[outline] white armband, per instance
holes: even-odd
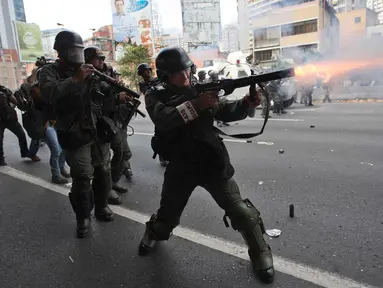
[[[176,107],[176,108],[182,117],[185,123],[189,122],[197,118],[199,116],[191,103],[192,102],[187,101],[186,102]]]

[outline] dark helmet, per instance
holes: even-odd
[[[140,77],[142,75],[144,71],[150,69],[148,70],[152,71],[152,69],[149,64],[145,63],[142,63],[138,65],[137,69],[137,73]]]
[[[102,51],[99,47],[93,46],[89,46],[84,49],[85,64],[86,63],[88,63],[93,59],[97,57],[97,58],[101,58],[104,62],[105,58],[105,57]]]
[[[84,57],[83,50],[84,46],[83,41],[80,35],[74,32],[68,31],[61,31],[56,35],[55,39],[54,48],[58,53],[59,57],[67,61],[77,64],[84,63]]]
[[[206,71],[204,70],[200,70],[197,75],[200,76],[206,76]]]
[[[184,49],[176,47],[172,48],[165,48],[160,51],[157,57],[156,61],[157,75],[159,79],[164,80],[164,76],[165,77],[170,74],[179,72],[192,67],[193,63]]]

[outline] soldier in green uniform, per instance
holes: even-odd
[[[70,173],[73,180],[69,198],[77,218],[77,237],[82,238],[87,236],[89,232],[91,211],[95,205],[95,218],[100,221],[113,221],[113,213],[108,206],[108,194],[111,189],[111,180],[109,164],[109,154],[110,144],[101,139],[97,129],[102,123],[102,110],[103,94],[99,96],[90,84],[89,77],[94,72],[94,67],[89,64],[84,64],[83,40],[79,34],[69,31],[63,31],[57,34],[53,48],[58,52],[58,59],[55,63],[42,66],[39,78],[39,83],[42,97],[49,103],[53,105],[55,111],[57,136],[64,151],[67,162],[71,169]]]
[[[165,172],[159,209],[146,224],[146,230],[139,247],[139,255],[144,255],[150,251],[157,241],[168,240],[174,228],[178,225],[182,213],[194,189],[198,186],[205,188],[212,196],[217,203],[225,212],[225,224],[229,225],[226,217],[230,219],[233,228],[241,233],[248,246],[250,258],[261,279],[266,282],[272,281],[274,274],[272,251],[262,235],[266,232],[259,212],[249,199],[242,198],[237,184],[233,178],[234,172],[228,153],[222,140],[216,132],[213,125],[214,119],[225,121],[237,121],[247,117],[249,109],[259,105],[261,100],[258,93],[253,102],[248,95],[239,101],[218,103],[218,92],[207,92],[196,96],[196,90],[191,84],[191,70],[192,62],[185,51],[180,48],[165,48],[159,54],[156,60],[157,74],[162,83],[148,90],[145,97],[146,108],[155,126],[155,135],[152,140],[152,146],[154,151],[163,155],[169,162]]]

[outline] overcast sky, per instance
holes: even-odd
[[[112,23],[111,8],[111,3],[115,0],[24,0],[27,22],[38,24],[42,30],[57,28],[56,22],[64,24],[67,28],[72,29],[79,33],[84,37],[90,37],[91,33],[90,29],[94,28],[97,29],[102,26],[107,25]],[[155,2],[159,3],[159,11],[162,16],[162,24],[164,29],[172,32],[175,30],[182,31],[181,21],[180,0],[156,0]],[[221,0],[221,17],[223,25],[232,24],[237,22],[237,17],[236,0]]]

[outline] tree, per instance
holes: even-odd
[[[127,79],[130,85],[134,85],[138,91],[138,85],[140,81],[140,77],[137,74],[137,66],[142,63],[151,63],[151,58],[149,52],[147,48],[143,46],[139,46],[135,44],[125,44],[124,49],[124,56],[120,59],[119,63],[120,67],[120,72],[122,75],[122,77]]]

